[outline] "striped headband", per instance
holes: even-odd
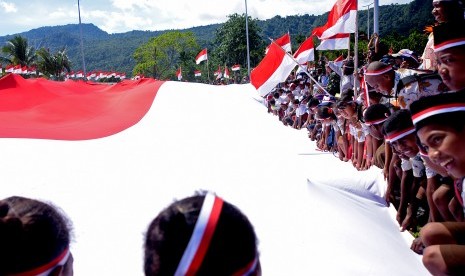
[[[15,274],[12,275],[14,276],[46,276],[48,275],[57,267],[65,265],[69,258],[70,254],[69,248],[65,248],[65,250],[58,256],[54,259],[48,263],[37,268],[28,271]]]
[[[387,135],[385,137],[386,142],[390,142],[391,143],[396,141],[410,134],[415,132],[415,128],[413,126],[404,130]]]
[[[371,121],[365,121],[365,125],[374,125],[382,123],[386,121],[388,119],[386,118],[383,118],[379,119]]]
[[[192,275],[196,274],[202,263],[208,249],[220,216],[223,204],[223,200],[215,195],[208,193],[205,197],[198,219],[195,225],[193,233],[185,250],[175,273],[175,276]]]
[[[433,50],[434,48],[434,52],[439,52],[449,48],[465,45],[465,37],[461,37],[461,38],[454,39],[446,41],[443,42],[437,45],[434,45]]]
[[[390,65],[388,66],[387,66],[381,69],[377,70],[370,71],[366,71],[365,74],[367,76],[372,76],[381,75],[390,71],[393,70],[392,66]]]
[[[465,111],[465,103],[461,102],[463,103],[456,103],[446,104],[435,106],[414,114],[412,114],[412,120],[415,125],[416,125],[421,121],[429,117],[440,114],[453,112],[464,111]]]

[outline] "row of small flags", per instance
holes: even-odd
[[[228,67],[226,65],[224,68],[224,73],[220,66],[219,66],[217,71],[214,72],[214,76],[216,76],[216,79],[219,79],[223,77],[226,78],[230,78],[230,72]],[[181,67],[178,68],[176,72],[176,76],[178,80],[182,80],[182,71]],[[241,66],[238,64],[236,64],[231,67],[232,72],[233,71],[237,71],[240,70]],[[195,70],[194,72],[194,76],[196,77],[200,77],[202,74],[203,73],[199,70]]]
[[[89,80],[93,79],[95,80],[104,79],[108,79],[112,78],[124,80],[126,77],[125,73],[115,72],[90,72],[86,74],[86,76],[85,77],[83,71],[79,71],[77,72],[71,72],[65,75],[66,80],[67,79],[81,79],[85,78]]]
[[[38,71],[37,73],[37,68],[33,66],[29,67],[30,66],[13,65],[9,65],[5,67],[5,73],[19,74],[24,75],[44,75]],[[88,72],[85,77],[89,80],[94,78],[95,80],[102,79],[111,78],[113,77],[117,79],[125,79],[126,77],[125,73],[113,72]],[[84,78],[84,74],[82,70],[77,72],[72,72],[65,75],[65,78],[70,79],[80,78]],[[2,68],[0,65],[0,70]]]
[[[21,74],[26,75],[30,75],[37,74],[37,70],[36,67],[23,66],[19,65],[9,65],[5,67],[5,73]],[[1,70],[1,65],[0,67],[0,72]]]

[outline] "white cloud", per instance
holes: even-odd
[[[80,0],[82,22],[94,24],[103,30],[110,33],[119,33],[134,30],[155,30],[180,29],[226,22],[228,15],[236,13],[241,14],[245,13],[245,0],[231,0],[225,1],[207,0],[94,0]],[[64,25],[78,22],[77,1],[46,0],[36,0],[20,1],[13,3],[0,0],[0,15],[4,23],[0,25],[0,35],[23,32],[43,26]],[[262,20],[271,18],[277,15],[283,16],[310,14],[318,15],[329,11],[336,0],[247,0],[249,16]],[[381,5],[387,5],[393,3],[406,3],[411,0],[385,0]],[[18,12],[22,14],[21,20],[17,20],[13,15]],[[372,0],[360,0],[360,7]]]
[[[17,9],[14,3],[4,2],[6,1],[0,1],[0,6],[3,10],[4,8],[5,13],[16,13],[17,11]]]

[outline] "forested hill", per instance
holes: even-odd
[[[118,71],[125,72],[130,76],[135,63],[133,57],[135,49],[152,37],[156,36],[171,30],[159,31],[132,31],[124,33],[109,34],[92,24],[82,24],[85,59],[87,71],[98,70]],[[434,19],[431,14],[432,6],[431,0],[415,0],[409,4],[380,6],[379,30],[381,36],[395,35],[406,36],[413,31],[421,32],[425,26],[433,23]],[[65,47],[74,69],[81,70],[80,39],[80,29],[78,24],[71,24],[62,26],[42,27],[18,34],[27,38],[30,45],[37,49],[41,47],[49,48],[52,52]],[[319,16],[311,15],[298,15],[283,17],[277,16],[270,19],[258,22],[264,41],[269,37],[276,38],[289,31],[292,37],[297,36],[308,36],[313,28],[322,25],[326,22],[328,13]],[[193,32],[202,47],[209,47],[214,39],[216,30],[222,24],[213,24],[180,30]],[[361,33],[366,32],[367,28],[367,9],[359,11],[359,29]],[[14,35],[0,37],[0,45],[4,45],[7,40],[11,39]],[[371,9],[370,17],[371,21],[373,17],[373,9]]]

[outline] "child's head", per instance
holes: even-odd
[[[417,145],[416,140],[415,128],[413,124],[410,112],[406,109],[402,109],[397,111],[390,115],[384,123],[383,128],[383,133],[387,142],[389,142],[394,149],[401,154],[410,158],[414,157],[419,153],[419,149]]]
[[[394,86],[394,77],[395,75],[392,66],[383,62],[377,61],[372,61],[367,67],[365,74],[365,79],[368,85],[372,87],[377,92],[382,93],[389,96]]]
[[[257,241],[253,227],[245,215],[240,212],[236,207],[216,196],[209,193],[186,198],[172,204],[158,215],[151,223],[146,234],[145,243],[145,262],[144,267],[145,275],[232,275],[236,273],[240,275],[261,275],[257,249]]]
[[[0,275],[72,275],[72,267],[73,261],[69,250],[70,240],[70,221],[55,207],[43,202],[27,198],[15,196],[0,200],[0,258],[2,265],[0,265]]]
[[[431,161],[443,167],[452,175],[456,177],[465,177],[465,171],[465,95],[462,91],[457,93],[449,93],[421,98],[413,103],[410,107],[413,119],[421,145],[426,150]]]
[[[433,0],[432,2],[433,8],[432,13],[435,18],[435,21],[439,23],[460,21],[463,20],[464,14],[463,3],[458,0]]]
[[[378,140],[383,140],[384,137],[382,133],[383,124],[387,119],[390,115],[390,111],[389,108],[382,104],[372,104],[365,110],[364,115],[365,124],[367,125],[371,136]]]
[[[337,120],[337,118],[335,114],[334,113],[332,108],[328,106],[325,106],[321,105],[323,106],[318,106],[316,114],[316,119],[320,120],[329,121]]]
[[[455,91],[465,89],[465,26],[465,20],[464,24],[460,25],[451,22],[438,25],[433,28],[434,38],[434,50],[438,65],[438,72],[443,80],[450,90]]]

